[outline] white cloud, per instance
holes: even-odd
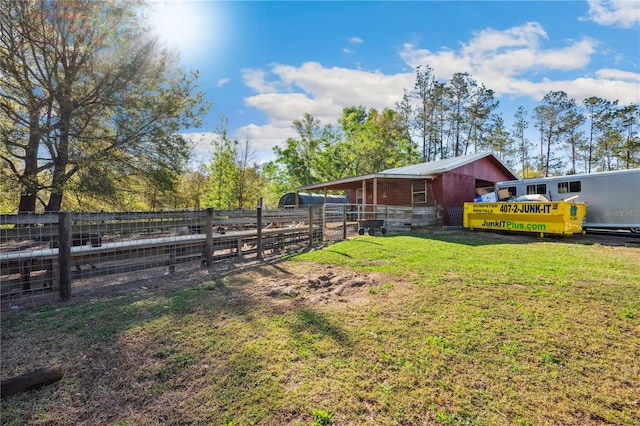
[[[467,72],[477,81],[494,90],[497,96],[525,96],[537,100],[542,99],[547,92],[554,90],[562,90],[578,101],[590,96],[597,96],[608,99],[617,99],[622,103],[637,103],[640,99],[640,95],[634,73],[610,69],[590,72],[586,71],[599,44],[596,40],[586,38],[576,41],[568,41],[565,47],[544,49],[544,43],[548,37],[543,28],[537,23],[528,23],[502,31],[489,29],[476,33],[474,38],[460,47],[457,51],[445,48],[434,52],[406,43],[400,53],[401,58],[414,68],[420,65],[430,65],[436,78],[447,80],[456,72]],[[579,76],[574,79],[551,77],[575,70]]]
[[[426,49],[422,49],[416,48],[412,43],[405,43],[399,54],[404,61],[414,69],[420,65],[428,65],[433,69],[434,74],[437,78],[446,79],[450,78],[455,72],[471,72],[472,66],[468,57],[464,57],[457,55],[454,51],[444,48],[440,52],[434,53]]]
[[[236,129],[229,137],[239,141],[250,140],[252,151],[256,151],[254,160],[261,162],[271,161],[275,159],[273,151],[273,146],[280,145],[290,137],[296,136],[296,134],[291,122],[286,125],[277,125],[269,124],[261,126],[250,124]],[[180,133],[180,135],[192,144],[192,154],[191,163],[196,166],[201,163],[208,163],[213,157],[212,142],[220,136],[214,132]]]
[[[349,43],[352,44],[361,44],[363,41],[364,40],[358,37],[350,37],[348,40]]]
[[[258,95],[245,98],[245,106],[256,108],[266,114],[272,122],[284,121],[290,124],[295,119],[307,112],[319,118],[334,121],[339,118],[344,107],[354,105],[363,105],[380,109],[393,106],[401,97],[404,89],[413,86],[413,73],[389,75],[378,72],[372,72],[336,67],[327,68],[316,62],[308,62],[299,67],[284,65],[275,65],[269,72],[250,70],[251,77],[244,76],[245,81],[251,81],[251,87],[260,88],[289,87],[286,92],[277,93],[272,90],[260,90]],[[269,83],[265,80],[268,75],[275,76],[276,81]]]
[[[589,62],[597,44],[595,40],[587,38],[570,44],[563,48],[555,49],[543,49],[540,44],[549,37],[538,23],[528,23],[502,31],[487,29],[477,33],[474,38],[457,51],[444,48],[437,52],[417,48],[409,43],[405,44],[400,53],[401,58],[410,66],[427,65],[431,66],[437,79],[449,79],[455,72],[467,72],[479,80],[487,80],[487,83],[499,76],[517,76],[529,70],[571,70],[585,67]],[[495,87],[491,84],[486,84],[498,92],[502,91],[500,87]]]
[[[180,135],[192,144],[191,159],[192,164],[196,166],[201,163],[205,163],[212,158],[211,149],[211,145],[213,141],[217,136],[214,132],[198,132],[196,133],[181,133]]]
[[[257,70],[243,70],[243,80],[249,83],[252,88],[259,89],[257,95],[246,97],[244,101],[246,107],[257,109],[267,117],[267,124],[260,126],[252,124],[238,130],[248,130],[257,148],[270,151],[272,147],[296,135],[291,123],[308,113],[320,120],[321,124],[334,124],[341,116],[344,107],[356,105],[361,105],[371,108],[381,109],[394,106],[396,101],[400,100],[404,89],[414,86],[414,72],[404,74],[386,75],[380,72],[372,72],[336,67],[327,68],[316,62],[307,62],[298,67],[287,65],[273,65],[269,71]],[[276,93],[276,88],[287,88]]]
[[[301,93],[265,93],[245,98],[245,105],[259,110],[269,117],[269,123],[281,127],[286,126],[290,126],[294,120],[302,117],[304,113],[308,113],[319,119],[327,124],[340,116],[342,107],[333,103],[331,99],[324,97],[320,99],[313,99],[305,94]]]
[[[588,16],[580,19],[585,20],[590,20],[600,25],[607,26],[616,26],[624,28],[632,28],[640,25],[640,2],[629,0],[588,0],[589,7]]]
[[[267,74],[265,71],[257,69],[245,69],[241,70],[243,77],[243,82],[249,87],[255,90],[259,93],[268,93],[277,92],[279,88],[278,86],[278,82],[267,82],[266,79]]]
[[[476,33],[473,38],[455,49],[444,47],[432,51],[407,42],[399,52],[399,56],[411,68],[408,72],[392,74],[339,67],[327,67],[317,62],[306,62],[299,66],[277,64],[265,69],[243,69],[243,81],[258,94],[244,98],[245,107],[256,109],[265,115],[267,122],[263,125],[250,124],[239,130],[250,131],[257,148],[267,152],[274,146],[295,135],[291,123],[308,112],[324,124],[334,124],[340,117],[344,107],[358,105],[379,109],[393,107],[405,90],[413,87],[415,80],[415,68],[419,65],[429,65],[437,78],[448,81],[455,72],[467,72],[479,83],[495,91],[497,96],[524,97],[538,101],[551,91],[564,91],[579,102],[592,95],[628,104],[640,102],[638,87],[640,74],[611,68],[596,70],[588,68],[599,45],[598,41],[586,37],[579,40],[569,40],[561,47],[545,48],[549,36],[539,23],[526,23],[506,30],[486,29]]]
[[[239,137],[239,140],[243,140],[247,136],[251,142],[253,147],[258,151],[271,151],[274,146],[280,145],[289,138],[297,136],[291,122],[290,122],[288,126],[278,126],[271,124],[260,126],[252,124],[239,128],[233,135]]]
[[[283,84],[301,89],[316,101],[324,101],[328,100],[341,111],[343,107],[354,105],[363,105],[380,109],[394,106],[395,102],[401,98],[404,88],[412,87],[414,82],[413,72],[406,74],[397,74],[387,75],[377,71],[366,71],[337,67],[327,68],[316,62],[306,62],[300,68],[287,65],[278,65],[272,68],[272,73],[278,76]]]
[[[181,133],[180,135],[183,137],[193,145],[193,150],[201,152],[208,152],[210,149],[212,141],[216,138],[216,134],[212,132],[198,132],[196,133]]]
[[[534,22],[530,22],[523,25],[511,28],[504,31],[500,31],[489,28],[476,33],[475,38],[463,49],[468,52],[487,52],[491,53],[499,49],[520,47],[537,46],[540,38],[547,39],[547,34],[539,23]]]
[[[217,81],[216,87],[220,87],[228,83],[231,80],[228,78],[223,78]]]
[[[580,104],[584,99],[594,96],[611,100],[619,100],[621,104],[626,104],[637,103],[640,97],[637,90],[638,84],[637,82],[598,78],[585,77],[568,80],[554,80],[544,79],[538,82],[526,81],[528,80],[513,81],[513,87],[514,91],[520,91],[536,101],[540,101],[545,95],[551,91],[563,91],[567,93],[569,97],[574,99]]]
[[[539,67],[555,70],[574,70],[583,68],[587,66],[596,50],[597,42],[586,37],[584,40],[576,42],[564,48],[558,49],[552,49],[538,52],[536,56],[536,62]]]
[[[350,54],[354,53],[354,51],[350,49],[346,48],[344,48],[343,47],[342,52],[346,54]]]
[[[596,77],[603,79],[609,79],[626,80],[632,83],[640,83],[640,74],[638,73],[631,72],[613,69],[601,69],[596,72]]]

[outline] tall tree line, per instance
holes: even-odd
[[[428,67],[417,67],[415,83],[412,90],[406,90],[401,101],[396,104],[396,110],[403,115],[411,138],[420,144],[420,161],[429,161],[482,151],[491,151],[521,172],[522,177],[545,176],[553,174],[601,171],[640,166],[639,129],[640,113],[637,105],[618,106],[618,102],[594,97],[585,99],[580,103],[562,91],[548,92],[530,115],[523,107],[519,107],[514,115],[511,131],[505,128],[504,119],[498,111],[499,104],[493,90],[479,84],[467,73],[455,73],[449,81],[439,81],[434,77],[432,68]],[[528,129],[537,129],[539,133],[539,151],[535,151],[536,144],[527,137]]]
[[[407,122],[407,132],[421,144],[421,161],[432,161],[437,159],[468,154],[488,147],[493,132],[499,132],[501,121],[493,114],[499,105],[492,90],[480,85],[467,73],[456,73],[449,82],[441,82],[436,79],[430,67],[418,67],[416,73],[416,81],[413,89],[404,91],[402,100],[396,105],[396,109],[403,112]]]

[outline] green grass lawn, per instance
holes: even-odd
[[[129,293],[107,299],[64,304],[4,315],[2,322],[2,379],[43,366],[60,364],[66,373],[60,383],[2,400],[2,424],[219,425],[539,425],[640,424],[640,248],[584,243],[578,238],[540,240],[526,236],[507,236],[481,232],[449,231],[422,235],[364,236],[292,257],[286,261],[151,292]],[[306,276],[326,270],[350,271],[354,276],[373,274],[378,280],[361,288],[357,295],[318,303],[304,295]],[[266,283],[300,282],[299,293],[270,293]]]

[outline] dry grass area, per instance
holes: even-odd
[[[585,240],[540,241],[534,238],[454,231],[424,236],[360,237],[275,263],[170,282],[145,282],[122,291],[76,302],[2,314],[2,380],[44,366],[59,365],[65,373],[61,382],[2,400],[2,424],[83,425],[250,425],[485,425],[564,425],[640,424],[640,248]]]

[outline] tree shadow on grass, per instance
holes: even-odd
[[[512,245],[527,244],[542,241],[537,235],[528,233],[512,233],[496,231],[474,230],[444,230],[425,233],[404,233],[385,237],[388,238],[393,238],[398,236],[409,237],[421,240],[427,240],[452,243],[476,247],[480,246],[506,244]]]
[[[3,325],[3,379],[50,364],[56,358],[63,360],[64,385],[54,385],[41,391],[16,395],[3,401],[3,411],[16,420],[27,421],[39,412],[46,412],[52,420],[63,424],[76,414],[75,424],[113,423],[128,418],[121,413],[128,413],[139,419],[148,416],[163,416],[166,423],[193,423],[209,419],[217,421],[234,412],[229,403],[246,403],[245,395],[249,389],[258,403],[250,407],[236,406],[245,421],[260,421],[283,394],[282,382],[287,380],[288,364],[275,359],[273,350],[260,350],[274,344],[279,347],[277,356],[286,358],[286,353],[307,348],[312,353],[328,345],[336,347],[352,346],[348,334],[324,313],[309,305],[292,303],[284,310],[271,305],[268,298],[255,296],[256,285],[247,291],[247,281],[226,281],[218,277],[179,288],[159,289],[143,294],[134,294],[89,302],[85,301],[45,307],[29,312],[22,312]],[[32,353],[48,355],[28,358],[9,355],[27,343]],[[197,399],[205,395],[209,412],[197,409]],[[54,401],[60,398],[73,402],[64,411]],[[195,411],[184,410],[182,403],[188,399]],[[211,416],[211,407],[221,407],[214,420]],[[126,394],[119,395],[116,389],[127,389]],[[279,336],[280,341],[270,341],[271,336]],[[84,398],[75,398],[74,394],[83,394]],[[194,392],[180,390],[192,387]],[[26,339],[20,346],[16,340]],[[283,267],[279,273],[288,273]]]
[[[533,233],[484,230],[475,229],[477,230],[446,230],[427,233],[405,233],[388,236],[385,238],[392,238],[401,236],[415,238],[419,240],[427,240],[458,244],[474,247],[505,244],[513,245],[528,244],[544,242],[554,242],[572,244],[598,244],[597,240],[589,237],[578,234],[570,235],[548,234],[541,238],[538,234]],[[607,244],[605,239],[601,241],[603,245]]]
[[[404,233],[386,237],[402,236],[420,239],[461,244],[471,246],[478,246],[507,244],[511,245],[528,244],[542,242],[571,244],[588,245],[623,246],[637,247],[640,242],[640,236],[635,237],[622,233],[596,234],[592,233],[567,235],[559,234],[545,234],[542,238],[536,233],[500,231],[496,230],[460,230],[451,230],[434,231],[426,233]]]
[[[301,308],[295,311],[295,316],[296,320],[291,324],[290,328],[292,332],[297,333],[304,331],[330,338],[340,345],[350,347],[351,345],[350,339],[340,326],[334,324],[323,314],[317,311],[307,308]]]

